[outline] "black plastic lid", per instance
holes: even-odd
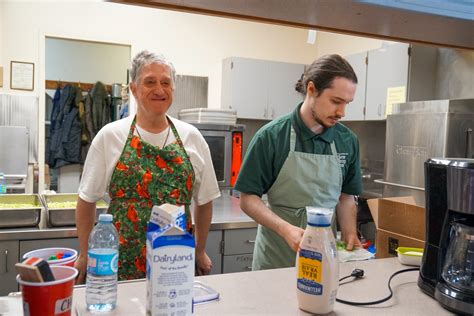
[[[426,164],[437,165],[444,165],[446,166],[450,164],[453,160],[454,159],[446,158],[430,158],[425,161]]]
[[[468,169],[474,169],[474,159],[460,158],[456,159],[453,159],[449,165],[449,167],[459,168]]]

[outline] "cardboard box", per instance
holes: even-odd
[[[398,234],[380,229],[377,229],[376,242],[376,258],[385,258],[393,256],[397,256],[397,252],[395,250],[399,247],[407,247],[424,248],[424,241],[417,239],[408,237]]]
[[[376,245],[377,250],[376,255],[377,258],[383,258],[398,255],[394,250],[398,247],[414,247],[423,248],[424,246],[426,224],[425,221],[425,208],[416,205],[413,197],[396,197],[392,198],[371,199],[367,201],[370,210],[374,219],[375,224],[377,228]]]

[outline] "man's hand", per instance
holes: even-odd
[[[259,196],[253,194],[249,194],[241,192],[240,207],[245,213],[257,222],[257,223],[270,229],[282,237],[293,251],[297,251],[303,235],[304,229],[292,225],[281,218],[277,215],[263,202]]]
[[[75,267],[78,271],[78,275],[76,278],[76,284],[81,284],[85,283],[86,272],[87,268],[87,254],[84,254],[83,256],[82,252],[78,257],[75,263]]]
[[[346,250],[350,251],[354,249],[354,247],[357,248],[362,248],[362,245],[357,235],[357,234],[352,233],[352,234],[343,235],[341,236],[342,240],[346,243]]]
[[[212,266],[212,262],[210,258],[208,256],[205,251],[200,251],[202,252],[196,252],[196,273],[198,276],[203,275],[207,275],[210,273]]]
[[[286,226],[282,232],[282,236],[293,251],[297,252],[302,239],[302,237],[304,233],[304,229],[292,225],[288,223],[287,224]]]
[[[211,222],[212,216],[212,201],[202,205],[196,205],[194,208],[195,235],[196,245],[195,251],[196,275],[208,275],[212,267],[212,262],[205,252],[205,247]]]
[[[341,238],[346,244],[346,250],[353,250],[354,247],[362,247],[360,240],[358,239],[357,230],[357,207],[355,201],[354,196],[343,193],[341,193],[338,204],[336,208],[338,221],[341,229]]]

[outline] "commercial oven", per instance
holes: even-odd
[[[474,158],[474,142],[473,138],[474,120],[474,99],[464,99],[462,100],[445,100],[423,101],[403,103],[394,105],[393,114],[388,116],[386,122],[386,141],[384,175],[384,179],[374,181],[384,184],[383,197],[396,196],[413,196],[418,205],[424,206],[424,162],[429,158]]]
[[[212,160],[217,180],[221,189],[228,189],[233,187],[237,178],[242,162],[242,149],[243,133],[245,126],[240,124],[231,125],[221,124],[209,124],[193,123],[199,130],[209,146]]]

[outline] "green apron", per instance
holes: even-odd
[[[122,153],[117,163],[110,182],[109,193],[111,200],[108,212],[114,215],[114,224],[119,234],[119,263],[118,276],[120,280],[144,278],[146,270],[146,235],[147,225],[153,205],[159,205],[166,203],[185,206],[186,218],[186,228],[188,232],[192,232],[192,222],[190,208],[195,177],[192,165],[176,129],[173,123],[168,119],[172,131],[177,141],[162,148],[151,145],[134,134],[136,117],[132,122],[127,140]]]
[[[342,183],[342,174],[334,142],[330,143],[332,155],[324,155],[300,152],[295,152],[296,134],[292,126],[290,136],[290,148],[288,156],[275,182],[267,193],[269,206],[272,211],[284,220],[295,226],[305,228],[307,223],[306,211],[305,206],[311,206],[322,207],[335,209],[341,193]],[[289,246],[284,239],[272,230],[259,224],[253,256],[252,270],[257,270],[290,267],[295,265],[296,254]],[[333,216],[333,231],[335,228],[335,216]]]

